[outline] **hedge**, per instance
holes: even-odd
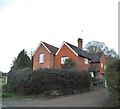
[[[18,92],[25,95],[35,94],[44,93],[49,93],[47,92],[53,93],[57,92],[61,94],[68,94],[80,92],[86,91],[90,90],[91,80],[90,74],[87,72],[73,69],[67,70],[69,69],[42,69],[34,71],[33,71],[29,69],[25,69],[25,70],[12,71],[9,73],[8,80],[8,84],[11,84],[12,87],[9,89],[13,89],[10,91],[17,92]]]
[[[106,74],[105,76],[107,81],[107,86],[111,96],[114,98],[115,102],[119,107],[120,105],[120,59],[114,62],[109,63],[108,67],[107,65]]]

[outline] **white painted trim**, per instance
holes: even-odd
[[[56,53],[56,55],[59,53],[63,46],[64,45],[66,45],[77,57],[78,55],[69,45],[65,42],[64,41]]]
[[[57,55],[61,49],[65,42],[63,42],[58,50],[55,55]]]
[[[45,48],[46,48],[49,53],[51,53],[49,49],[45,46],[44,42],[41,41],[41,42]]]
[[[33,57],[34,55],[38,49],[41,45],[41,41],[34,51],[32,55]]]
[[[34,55],[38,49],[41,45],[42,44],[46,49],[49,53],[51,53],[49,49],[45,46],[45,44],[41,41],[40,43],[35,50],[32,55],[33,57]]]

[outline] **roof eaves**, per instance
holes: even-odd
[[[43,41],[41,41],[39,45],[37,47],[32,55],[33,56],[34,56],[36,52],[41,45],[42,44],[50,54],[51,52],[45,45]]]
[[[56,53],[56,55],[59,53],[63,46],[64,45],[66,45],[77,57],[78,55],[68,44],[64,41]]]
[[[46,48],[49,53],[51,53],[51,52],[47,46],[45,45],[43,41],[41,41],[41,42],[45,48]]]

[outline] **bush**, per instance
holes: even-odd
[[[32,70],[28,68],[24,69],[15,70],[15,69],[10,71],[8,74],[8,79],[7,84],[9,87],[9,92],[17,92],[22,89],[19,87],[22,87],[24,83],[24,82],[28,75],[32,73]]]
[[[66,69],[75,69],[76,67],[76,62],[72,59],[66,59],[62,67]]]
[[[29,75],[27,79],[26,78],[26,83],[28,84],[24,84],[24,87],[23,92],[25,92],[25,94],[34,94],[43,93],[51,91],[51,90],[60,92],[64,94],[70,94],[74,92],[72,91],[76,91],[81,92],[85,90],[89,90],[90,89],[91,79],[89,74],[87,73],[89,72],[82,72],[78,70],[66,70],[60,69],[62,70],[54,69],[40,69],[42,70],[34,71],[33,74]]]
[[[34,71],[32,71],[27,69],[25,70],[16,71],[17,73],[15,73],[14,71],[12,72],[11,73],[11,74],[13,78],[10,79],[8,75],[8,78],[11,80],[8,80],[8,83],[11,84],[15,83],[12,87],[12,91],[17,92],[18,92],[25,95],[36,94],[43,93],[51,95],[55,95],[70,94],[77,92],[81,92],[90,90],[91,78],[89,73],[84,71],[77,70],[71,69],[72,70],[60,69],[42,69]],[[13,74],[13,73],[14,72],[14,73],[16,74]]]
[[[107,83],[108,89],[112,97],[114,98],[117,105],[120,106],[120,73],[119,75],[120,71],[120,59],[114,62],[111,62],[108,66],[106,70],[106,75],[105,76],[107,80]]]

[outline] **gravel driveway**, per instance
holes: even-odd
[[[20,100],[14,101],[16,100],[9,101],[7,100],[3,101],[3,104],[9,107],[103,107],[103,105],[106,101],[107,100],[109,99],[109,94],[107,90],[107,89],[102,86],[97,86],[97,87],[92,90],[92,91],[80,94],[78,94],[67,96],[63,96],[58,98],[50,99],[42,99],[26,100]]]

